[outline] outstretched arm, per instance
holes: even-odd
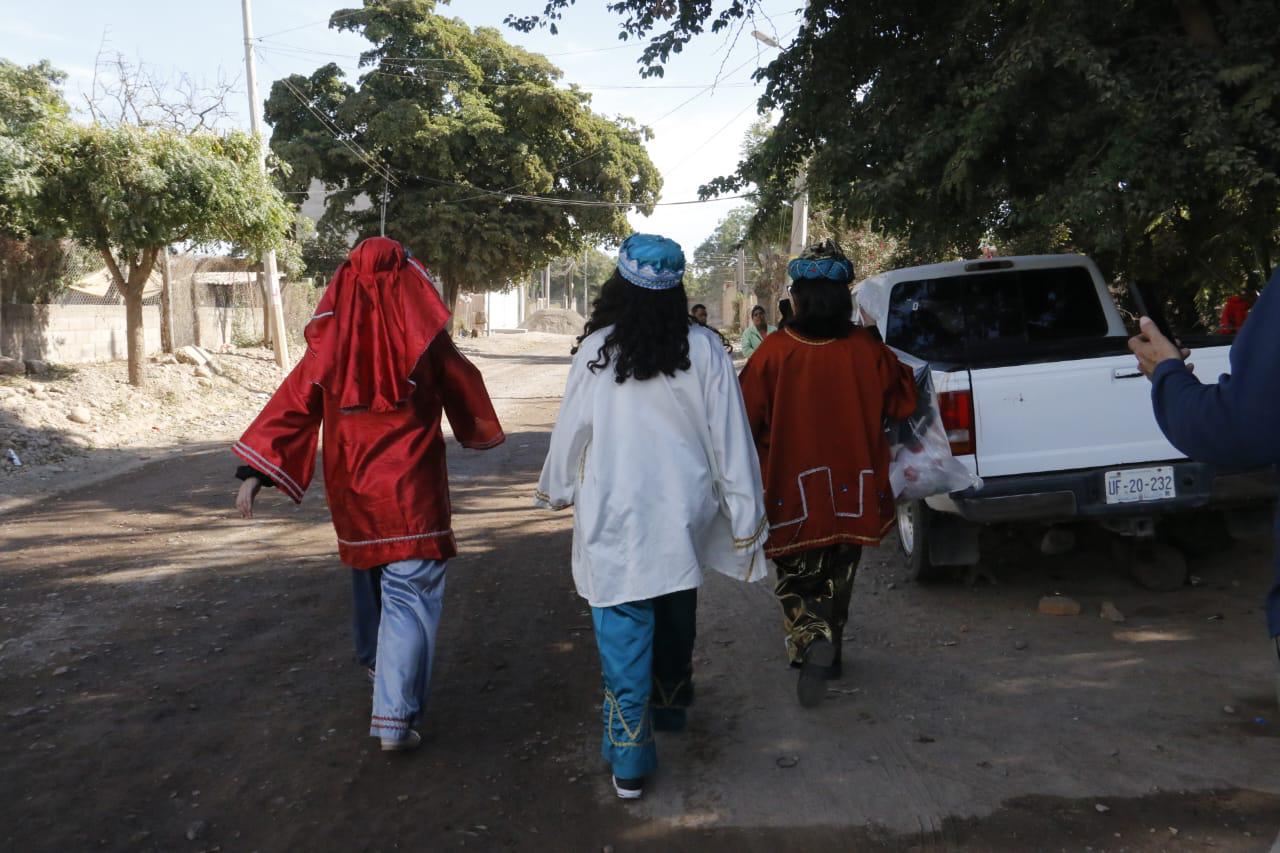
[[[545,508],[559,510],[573,505],[576,500],[585,453],[592,437],[591,398],[591,374],[587,365],[594,355],[580,348],[573,360],[559,414],[552,432],[549,451],[544,463],[535,495],[535,505]]]
[[[456,347],[447,332],[441,331],[428,348],[425,362],[433,373],[434,382],[455,437],[465,447],[473,449],[487,449],[501,444],[505,437],[480,372]]]
[[[244,517],[250,517],[254,498],[263,484],[275,485],[296,502],[300,502],[313,476],[323,410],[323,392],[310,378],[312,356],[308,353],[289,374],[232,450],[256,474],[246,475],[236,503]]]
[[[760,548],[769,534],[765,514],[761,471],[742,391],[730,357],[725,352],[713,352],[707,380],[704,386],[704,396],[710,429],[711,445],[719,475],[722,500],[730,522],[735,548],[741,551]]]
[[[1231,349],[1231,374],[1222,376],[1216,385],[1203,385],[1182,360],[1168,353],[1171,344],[1160,350],[1161,343],[1169,344],[1152,325],[1144,324],[1143,335],[1130,345],[1142,356],[1144,338],[1155,352],[1165,353],[1152,373],[1154,414],[1164,434],[1175,447],[1191,458],[1220,465],[1245,467],[1275,463],[1280,459],[1280,352],[1280,273],[1276,274],[1259,300]]]

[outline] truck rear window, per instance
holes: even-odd
[[[892,291],[887,322],[886,343],[930,361],[964,361],[973,356],[1026,345],[1105,337],[1109,328],[1090,272],[1081,266],[1056,268],[1002,271],[896,283]]]

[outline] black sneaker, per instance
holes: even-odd
[[[797,685],[797,695],[801,707],[811,708],[821,704],[826,694],[827,673],[834,662],[835,650],[831,643],[824,638],[819,638],[810,643],[805,653]]]
[[[824,677],[827,680],[837,680],[843,677],[842,661],[837,657],[833,663],[825,670]]]
[[[627,800],[639,799],[643,796],[644,788],[644,778],[630,779],[620,779],[614,775],[612,779],[616,794],[620,799]]]
[[[687,715],[684,708],[660,708],[652,710],[652,726],[655,731],[672,732],[679,732],[685,729],[687,721]]]

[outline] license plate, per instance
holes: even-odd
[[[1176,498],[1176,488],[1173,467],[1165,467],[1109,471],[1105,473],[1106,499],[1107,504],[1159,501]]]

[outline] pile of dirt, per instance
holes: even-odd
[[[548,308],[536,312],[529,317],[521,327],[530,331],[566,335],[581,335],[585,325],[585,319],[577,313],[571,310],[560,308]]]
[[[223,440],[238,433],[251,421],[283,376],[267,349],[235,349],[216,355],[212,364],[179,363],[171,356],[161,356],[146,365],[146,385],[140,389],[128,385],[126,362],[48,366],[40,376],[0,376],[0,492],[17,493],[26,482],[88,467],[98,451],[129,449],[161,450],[196,441]]]

